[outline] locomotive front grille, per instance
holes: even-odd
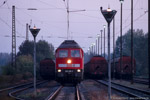
[[[75,71],[71,70],[65,70],[65,73],[73,73]]]

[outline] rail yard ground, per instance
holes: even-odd
[[[108,100],[108,87],[106,85],[102,84],[97,81],[89,79],[87,79],[81,82],[81,83],[77,85],[79,90],[80,98],[83,100]],[[45,100],[51,96],[61,85],[61,84],[53,80],[45,82],[44,82],[41,84],[37,85],[37,95],[35,96],[33,91],[33,87],[31,87],[27,89],[14,94],[13,95],[13,96],[26,100]],[[57,99],[55,100],[68,100],[75,99],[75,85],[65,84],[59,93],[55,98]],[[117,80],[112,80],[112,82],[114,82],[118,84],[120,84],[137,88],[149,91],[148,85],[140,84],[136,83],[132,84],[130,82],[122,80],[123,81]],[[125,94],[120,92],[119,92],[116,90],[112,89],[111,94],[111,99],[114,100],[125,100],[130,97]],[[9,97],[8,94],[9,93],[15,90],[16,91],[17,89],[16,87],[16,89],[8,90],[0,93],[0,100],[16,100],[14,99]],[[19,89],[26,87],[25,85],[24,87],[20,87]],[[29,84],[32,86],[33,86],[33,84]]]
[[[128,86],[135,88],[141,89],[144,90],[150,91],[150,87],[149,89],[148,85],[137,83],[134,82],[132,85],[130,81],[120,80],[111,80],[112,82],[123,85]]]

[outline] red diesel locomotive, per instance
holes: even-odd
[[[62,83],[67,82],[73,82],[77,83],[81,81],[83,79],[84,65],[84,55],[83,51],[79,45],[73,40],[66,40],[56,49],[55,53],[56,61],[56,71],[55,69],[56,75],[56,79],[57,81]]]

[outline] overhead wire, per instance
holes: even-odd
[[[24,26],[26,25],[24,25],[15,17],[17,23],[21,25],[23,27]],[[11,15],[11,10],[9,6],[8,2],[6,3],[7,5],[8,10],[9,8],[9,12]],[[21,35],[22,37],[22,34],[16,30],[16,33]]]
[[[55,8],[57,8],[57,7],[53,5],[46,2],[39,0],[35,0],[37,1],[49,6],[51,6]]]
[[[144,15],[141,15],[137,18],[134,20],[133,19],[134,22],[138,20],[143,16],[146,14],[142,14]],[[129,19],[131,14],[129,14],[125,21],[122,23],[125,24],[128,19]],[[139,1],[140,0],[137,0],[135,4],[134,5],[134,11],[135,9],[135,8],[137,5]],[[127,25],[122,29],[124,30],[125,29],[130,25],[131,25],[131,23]],[[120,31],[119,30],[116,34],[119,34]],[[116,36],[117,36],[118,35],[116,35]]]
[[[4,20],[0,17],[0,20],[10,28],[12,27]]]

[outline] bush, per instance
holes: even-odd
[[[2,74],[5,75],[14,75],[15,73],[15,68],[12,67],[11,64],[9,64],[5,66],[2,66]]]

